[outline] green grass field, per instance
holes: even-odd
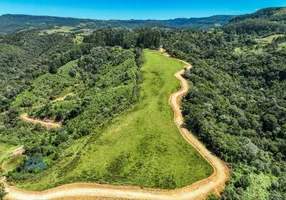
[[[60,27],[56,27],[52,29],[49,29],[41,31],[41,34],[47,34],[62,33],[70,33],[73,28],[74,30],[74,27],[68,26],[62,26]]]
[[[61,153],[60,158],[56,164],[40,174],[36,177],[23,182],[19,182],[16,186],[30,190],[41,190],[67,183],[80,182],[92,182],[119,185],[133,185],[151,188],[179,188],[183,187],[210,176],[213,172],[212,168],[199,154],[195,149],[184,140],[173,121],[173,112],[168,103],[169,96],[180,88],[179,81],[172,75],[183,67],[182,63],[174,59],[166,57],[156,51],[145,50],[146,63],[142,68],[144,82],[141,85],[141,89],[140,100],[126,112],[113,120],[108,127],[100,130],[100,136],[95,138],[93,134],[76,141],[74,144],[67,145],[66,149]]]
[[[5,171],[6,173],[6,168],[4,164],[2,163],[4,163],[10,158],[12,154],[10,153],[14,150],[18,148],[17,147],[12,145],[10,145],[6,143],[0,142],[0,172],[1,176]]]

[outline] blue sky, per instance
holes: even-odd
[[[12,13],[13,14],[22,14],[45,15],[56,16],[73,17],[99,19],[168,19],[182,17],[202,17],[220,14],[239,14],[250,13],[262,8],[269,7],[286,6],[286,0],[234,0],[236,1],[228,0],[163,0],[165,1],[159,0],[112,0],[51,0],[47,1],[41,0],[0,0],[0,14]]]

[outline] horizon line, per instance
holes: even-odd
[[[136,19],[137,18],[123,19],[115,19],[117,18],[111,19],[113,18],[107,19],[102,19],[79,17],[71,17],[63,16],[49,15],[39,14],[41,15],[34,14],[30,14],[12,13],[2,13],[0,16],[11,15],[18,15],[27,16],[44,17],[49,17],[66,18],[76,19],[89,20],[93,20],[110,21],[114,20],[121,21],[129,21],[131,20],[146,21],[150,20],[151,22],[152,20],[161,21],[179,19],[197,19],[208,18],[218,16],[240,16],[237,14],[218,14],[201,17],[178,17],[174,18],[158,19],[150,19],[152,18],[144,19],[140,18]],[[240,14],[243,15],[248,14],[250,13],[246,13],[244,14]]]

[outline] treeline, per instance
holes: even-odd
[[[133,30],[119,29],[113,29],[110,28],[106,29],[102,29],[96,30],[90,35],[84,38],[84,42],[86,43],[90,43],[94,44],[98,46],[120,46],[126,49],[131,48],[137,47],[144,48],[148,48],[155,49],[159,48],[160,44],[161,34],[161,30],[159,29],[143,28]]]
[[[194,65],[193,69],[186,71],[184,76],[191,82],[191,90],[184,99],[182,105],[185,118],[185,126],[197,135],[199,139],[205,143],[209,149],[229,164],[232,172],[232,176],[223,194],[221,199],[285,199],[286,161],[286,110],[285,91],[286,81],[285,76],[286,50],[278,48],[278,46],[267,46],[261,49],[261,54],[256,54],[251,51],[256,44],[251,35],[241,34],[242,35],[230,34],[219,31],[210,32],[190,31],[182,31],[170,35],[165,40],[165,47],[172,55],[189,61]],[[248,52],[239,53],[234,50],[241,47],[249,48]],[[285,41],[280,38],[276,41]]]

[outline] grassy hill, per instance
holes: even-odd
[[[94,29],[108,27],[119,28],[128,28],[151,27],[179,28],[192,28],[208,30],[209,29],[224,25],[230,20],[234,17],[230,15],[225,15],[215,16],[200,18],[182,18],[167,20],[99,20],[87,19],[67,18],[61,17],[41,16],[21,15],[17,15],[7,14],[0,16],[0,34],[10,33],[26,28],[32,28],[47,29],[51,28],[55,26],[64,26],[73,27],[72,29],[74,32],[81,31],[85,29]]]

